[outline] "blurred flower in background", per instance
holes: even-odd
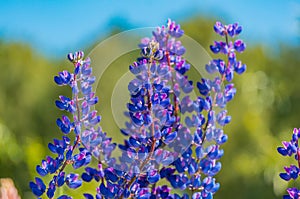
[[[14,185],[13,181],[11,179],[7,178],[4,178],[0,179],[0,198],[3,199],[21,199],[19,195],[18,196],[18,192]]]

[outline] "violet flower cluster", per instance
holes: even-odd
[[[298,178],[300,171],[300,154],[299,141],[298,141],[300,137],[300,129],[295,128],[293,131],[292,138],[289,142],[285,141],[281,142],[283,146],[277,148],[277,150],[281,155],[286,156],[293,156],[297,162],[296,165],[293,164],[289,166],[284,167],[285,172],[279,174],[279,175],[282,179],[286,181],[295,180]],[[284,199],[299,199],[300,197],[300,190],[299,190],[295,187],[291,188],[287,188],[287,190],[288,194],[283,196]]]
[[[72,90],[73,97],[60,96],[55,105],[60,109],[70,113],[72,117],[64,115],[56,121],[57,125],[64,135],[60,140],[56,139],[47,146],[56,157],[47,156],[35,169],[41,177],[51,176],[50,182],[46,185],[40,177],[36,177],[34,182],[30,182],[30,187],[35,196],[40,197],[45,195],[49,198],[69,199],[73,197],[65,195],[56,196],[55,191],[60,187],[65,185],[72,189],[80,187],[82,183],[94,181],[99,182],[94,193],[83,193],[85,199],[120,198],[154,199],[158,198],[177,199],[211,199],[220,187],[214,176],[221,170],[220,158],[225,154],[221,147],[228,139],[222,128],[230,122],[231,118],[227,113],[226,104],[233,99],[236,91],[232,82],[235,73],[242,74],[246,69],[246,65],[237,60],[235,52],[242,53],[246,47],[242,40],[233,40],[243,29],[237,23],[226,25],[217,22],[214,27],[215,32],[222,37],[223,41],[216,41],[210,47],[212,52],[225,58],[214,59],[205,66],[206,70],[213,78],[203,78],[194,84],[188,77],[190,66],[183,56],[186,50],[179,39],[183,36],[184,32],[174,21],[168,20],[167,25],[157,28],[152,38],[144,38],[139,45],[141,56],[128,68],[135,77],[127,84],[130,97],[125,114],[127,116],[126,127],[120,130],[125,137],[124,143],[116,145],[112,140],[102,129],[99,124],[101,119],[94,107],[98,100],[92,86],[96,79],[92,74],[89,58],[84,59],[83,51],[69,54],[68,59],[74,64],[74,72],[62,71],[53,79],[59,86],[69,86]],[[68,173],[65,168],[71,164],[75,172]],[[117,150],[121,151],[118,157],[113,157],[112,153]],[[92,162],[92,155],[97,161],[97,167]],[[84,168],[84,172],[79,175],[78,168]],[[70,131],[75,134],[75,138],[71,139]],[[196,98],[192,97],[191,93],[196,93]]]

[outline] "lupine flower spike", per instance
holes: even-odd
[[[30,182],[30,187],[37,198],[45,195],[49,198],[54,198],[57,189],[64,185],[72,189],[78,188],[85,182],[95,181],[98,185],[95,189],[95,193],[83,193],[86,199],[122,198],[153,199],[159,198],[176,199],[211,199],[221,186],[214,177],[221,169],[220,159],[224,153],[221,147],[228,139],[222,128],[230,122],[231,118],[225,108],[227,103],[232,100],[236,92],[233,82],[234,72],[241,75],[246,69],[246,65],[237,60],[236,52],[240,53],[244,51],[246,46],[241,39],[232,40],[241,33],[242,29],[237,23],[227,25],[217,22],[214,27],[215,32],[222,37],[223,41],[216,41],[209,47],[213,53],[225,57],[225,60],[219,58],[211,60],[205,67],[206,71],[214,76],[214,79],[203,78],[194,84],[188,77],[190,66],[184,57],[186,49],[179,40],[185,34],[180,25],[168,19],[167,25],[156,29],[151,38],[144,38],[139,45],[141,56],[128,67],[134,77],[128,84],[128,90],[130,97],[125,114],[128,119],[124,129],[119,130],[126,138],[123,143],[116,145],[101,128],[100,124],[101,118],[93,106],[99,101],[91,85],[95,82],[89,58],[84,59],[84,52],[69,53],[68,58],[74,66],[73,74],[67,71],[60,72],[53,80],[60,86],[69,86],[72,91],[72,97],[60,96],[55,103],[58,108],[71,114],[72,118],[64,115],[56,121],[58,127],[63,134],[62,139],[56,139],[47,146],[56,157],[48,156],[35,168],[41,177],[51,176],[50,182],[45,184],[41,178],[36,177],[34,182]],[[298,170],[292,167],[286,169],[285,179],[294,178]],[[69,173],[64,169],[71,164],[75,171],[79,168],[84,168],[84,173],[73,172]],[[118,148],[121,152],[120,157],[112,157],[112,152]],[[91,164],[92,154],[97,160],[97,167]],[[56,198],[65,199],[73,198],[62,194]],[[197,98],[192,98],[190,93],[197,91]],[[71,132],[75,134],[75,140],[70,139]],[[180,195],[178,193],[184,190],[190,190]],[[291,151],[286,145],[287,154]]]
[[[285,141],[281,142],[283,146],[277,148],[277,150],[281,155],[286,156],[294,157],[296,161],[296,165],[294,164],[284,167],[285,172],[279,174],[280,178],[281,178],[286,181],[294,180],[298,179],[300,171],[300,150],[298,142],[299,142],[300,134],[300,129],[295,128],[293,131],[292,138],[289,142]],[[295,187],[291,188],[286,189],[288,194],[287,194],[283,196],[283,199],[299,199],[300,197],[300,190],[299,190]]]

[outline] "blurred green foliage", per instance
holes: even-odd
[[[282,169],[283,165],[288,165],[292,160],[284,158],[277,154],[276,147],[281,144],[281,140],[288,140],[294,127],[300,127],[299,112],[300,114],[300,67],[299,47],[282,44],[277,49],[264,45],[252,45],[242,34],[241,38],[247,42],[247,50],[237,57],[248,65],[247,73],[240,77],[236,75],[235,82],[238,92],[234,100],[228,108],[232,118],[231,124],[225,129],[229,136],[229,140],[224,146],[225,154],[222,160],[223,168],[216,178],[221,184],[221,189],[214,198],[241,198],[245,199],[256,198],[280,198],[288,184],[279,179],[278,174]],[[56,119],[62,113],[55,108],[54,102],[60,94],[71,95],[67,88],[58,88],[53,81],[53,76],[58,72],[70,66],[65,60],[50,60],[42,56],[24,44],[0,42],[0,177],[9,177],[13,179],[23,199],[33,198],[27,184],[36,176],[35,167],[45,156],[50,154],[46,144],[54,138],[60,138],[61,134],[55,124]],[[109,78],[101,80],[99,89],[100,102],[98,106],[103,118],[103,129],[109,132],[117,130],[114,123],[110,123],[113,119],[110,108],[109,100],[105,99],[106,95],[111,97],[113,86],[135,58],[134,53],[130,55],[125,55],[114,61],[109,69],[105,72]],[[182,27],[187,35],[193,38],[208,50],[213,40],[219,38],[213,34],[213,20],[197,18],[183,23]]]

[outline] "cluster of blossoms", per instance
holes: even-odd
[[[67,58],[74,64],[74,72],[63,71],[53,79],[59,85],[69,85],[72,90],[72,99],[61,95],[56,102],[57,107],[72,114],[72,120],[65,115],[56,120],[58,127],[66,135],[60,140],[56,139],[47,146],[57,157],[47,157],[36,169],[40,176],[51,175],[51,180],[47,187],[41,178],[36,177],[34,182],[30,182],[30,186],[34,194],[40,198],[44,193],[49,198],[54,198],[55,190],[65,184],[72,189],[80,187],[82,183],[94,181],[99,182],[95,194],[84,193],[85,199],[120,198],[154,199],[159,198],[189,199],[211,199],[220,186],[214,177],[221,169],[220,159],[224,153],[220,146],[227,141],[227,137],[222,128],[230,122],[231,118],[225,109],[227,103],[232,100],[236,92],[232,82],[235,73],[242,74],[247,67],[236,59],[236,52],[243,52],[246,46],[241,40],[229,41],[240,33],[243,29],[237,24],[224,25],[219,22],[215,24],[214,29],[216,33],[223,37],[224,41],[215,41],[210,48],[214,54],[224,54],[225,60],[215,59],[206,65],[206,70],[213,78],[203,78],[193,86],[193,82],[187,76],[190,66],[183,56],[186,51],[179,40],[184,33],[180,26],[169,19],[167,25],[154,30],[152,38],[144,38],[140,44],[141,56],[128,68],[135,78],[127,84],[130,97],[125,114],[128,119],[125,128],[120,130],[126,138],[123,144],[115,144],[103,131],[99,124],[101,119],[94,107],[98,100],[93,91],[92,85],[95,81],[89,59],[84,59],[83,52],[70,53]],[[80,175],[76,173],[66,173],[65,168],[71,164],[74,169],[84,168],[84,172]],[[121,150],[119,157],[112,157],[112,151]],[[93,167],[91,161],[92,156],[96,157],[97,166]],[[72,197],[62,194],[58,199],[67,199]],[[70,131],[75,133],[75,140],[71,141]],[[191,92],[196,92],[196,98],[192,97]],[[177,194],[181,191],[185,192],[181,195]]]
[[[294,156],[295,160],[297,161],[297,165],[291,165],[288,167],[284,167],[285,172],[284,173],[280,173],[279,175],[283,180],[288,181],[292,179],[295,180],[298,178],[300,171],[300,150],[299,146],[298,141],[300,137],[300,129],[295,128],[292,135],[292,139],[288,142],[283,140],[282,144],[283,146],[277,148],[277,150],[281,155],[286,156]],[[294,188],[289,188],[287,189],[288,195],[284,195],[283,198],[286,199],[299,199],[300,197],[300,192],[297,188],[293,187]]]

